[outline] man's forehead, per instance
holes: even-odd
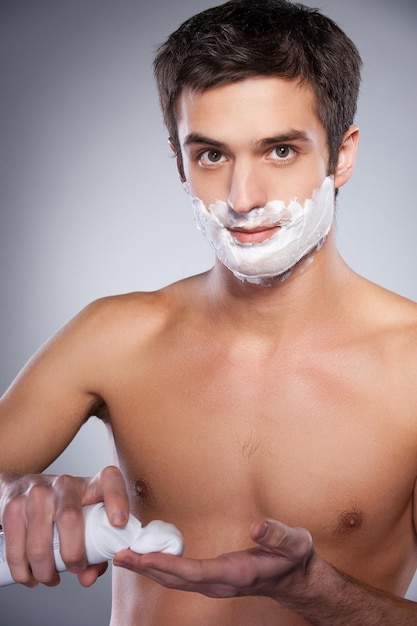
[[[269,91],[274,98],[278,98],[281,92],[284,98],[291,92],[292,97],[304,102],[308,106],[315,105],[316,99],[313,89],[306,83],[298,79],[288,79],[277,76],[256,76],[225,83],[225,82],[205,89],[197,88],[192,86],[186,85],[178,92],[177,101],[176,112],[178,120],[181,116],[183,105],[199,106],[208,100],[221,99],[235,95],[236,99],[241,99],[242,97],[254,99],[261,98]]]
[[[238,120],[260,130],[259,140],[265,137],[287,133],[288,129],[298,128],[302,130],[303,126],[320,123],[316,114],[315,99],[311,88],[297,80],[290,80],[277,77],[255,77],[215,86],[205,90],[196,90],[186,85],[179,95],[176,107],[178,130],[182,127],[182,135],[195,134],[211,136],[221,129],[231,132]]]

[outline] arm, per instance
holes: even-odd
[[[61,552],[68,569],[80,573],[80,582],[87,585],[94,581],[101,568],[86,568],[83,535],[82,505],[105,500],[110,522],[123,527],[128,515],[128,501],[124,482],[117,468],[106,470],[93,478],[57,477],[40,474],[67,446],[89,416],[96,413],[101,402],[102,376],[100,367],[107,354],[101,329],[103,325],[103,305],[97,302],[80,314],[39,350],[22,371],[0,401],[0,501],[0,521],[4,529],[9,564],[15,580],[31,586],[37,581],[55,585],[59,579],[52,562],[52,524],[56,521],[61,542]]]
[[[181,590],[201,593],[210,597],[267,596],[299,614],[316,626],[414,626],[417,622],[417,604],[382,592],[362,584],[339,572],[315,554],[310,534],[304,529],[289,528],[274,520],[260,520],[252,525],[251,537],[259,546],[245,551],[227,554],[212,559],[196,560],[159,554],[137,555],[130,551],[122,551],[115,557],[114,564],[138,572],[167,587]]]

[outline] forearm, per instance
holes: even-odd
[[[315,555],[307,566],[307,582],[301,590],[294,589],[285,597],[274,598],[283,605],[293,610],[305,618],[314,626],[417,626],[417,604],[413,602],[388,594],[363,584],[340,572]]]

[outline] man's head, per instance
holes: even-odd
[[[359,89],[361,60],[356,47],[336,24],[316,10],[284,0],[230,0],[224,4],[207,10],[189,19],[159,48],[154,65],[164,119],[179,160],[178,165],[182,173],[182,162],[177,130],[177,105],[179,96],[185,87],[201,93],[213,87],[258,76],[269,76],[297,80],[311,88],[315,96],[316,113],[326,132],[329,155],[329,173],[333,173],[338,159],[338,152],[344,134],[353,122]]]

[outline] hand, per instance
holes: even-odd
[[[24,475],[5,473],[0,475],[0,518],[4,533],[7,558],[12,575],[15,581],[30,587],[34,586],[39,582],[49,586],[57,585],[61,579],[55,569],[52,550],[52,526],[56,523],[60,540],[60,552],[68,571],[78,574],[79,581],[84,586],[90,586],[107,569],[107,564],[87,566],[84,544],[84,521],[82,513],[82,505],[104,502],[109,520],[114,526],[121,527],[126,524],[129,512],[128,498],[123,477],[117,467],[108,467],[92,478],[84,478],[68,476],[55,476],[42,474]]]
[[[242,551],[225,554],[211,559],[198,560],[157,553],[139,555],[129,550],[123,550],[115,556],[114,565],[121,566],[146,576],[156,582],[169,588],[200,593],[210,597],[220,598],[253,595],[263,595],[278,599],[279,593],[284,594],[298,582],[303,583],[307,563],[313,554],[313,544],[311,536],[307,530],[300,528],[290,528],[275,520],[259,520],[252,525],[250,532],[251,537],[259,546]]]

